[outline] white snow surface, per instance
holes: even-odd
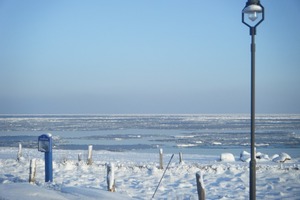
[[[159,153],[110,152],[106,151],[93,151],[93,164],[89,166],[85,163],[87,159],[87,152],[76,150],[53,150],[53,183],[44,183],[44,153],[39,152],[35,149],[22,149],[23,158],[17,161],[18,148],[8,148],[0,147],[0,200],[9,200],[20,199],[25,200],[52,199],[56,200],[75,199],[151,199],[165,169],[159,170]],[[179,165],[179,158],[175,155],[153,199],[197,199],[196,173],[200,171],[203,175],[203,182],[205,186],[206,199],[249,199],[249,163],[240,160],[240,155],[235,155],[235,161],[220,161],[220,155],[206,155],[188,154],[183,156],[183,163]],[[300,199],[300,158],[292,158],[280,163],[265,158],[274,156],[270,155],[261,159],[257,159],[256,181],[257,199]],[[116,192],[107,192],[106,166],[109,163],[114,163]],[[30,159],[36,159],[37,168],[35,185],[28,183]],[[165,166],[169,162],[171,155],[167,153],[164,157]],[[78,153],[82,154],[83,161],[78,162]]]

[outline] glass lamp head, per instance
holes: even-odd
[[[258,17],[257,13],[258,15],[258,13],[262,13],[262,9],[263,10],[261,6],[259,5],[252,4],[247,6],[243,9],[242,13],[243,12],[245,14],[247,14],[249,19],[252,21],[255,21]]]

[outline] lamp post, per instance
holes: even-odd
[[[249,27],[250,31],[251,39],[251,150],[250,173],[250,184],[249,182],[250,188],[249,194],[250,196],[250,200],[255,200],[256,198],[256,167],[255,144],[255,42],[256,28],[264,19],[264,7],[260,4],[260,0],[248,0],[243,10],[242,11],[242,21],[245,25]],[[247,14],[249,19],[245,19],[245,14]]]

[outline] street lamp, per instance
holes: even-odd
[[[250,200],[255,200],[256,198],[256,167],[255,144],[255,42],[256,28],[264,19],[264,7],[260,4],[260,0],[248,0],[243,10],[242,11],[242,22],[247,26],[250,28],[251,42],[251,150],[250,173]],[[248,15],[248,19],[245,19],[245,14]]]

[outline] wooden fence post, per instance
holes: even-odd
[[[88,148],[88,154],[87,165],[92,165],[92,153],[93,145],[89,145]]]
[[[204,187],[203,178],[201,171],[197,173],[196,174],[196,180],[197,184],[198,198],[200,200],[205,200],[205,191]]]
[[[30,169],[29,174],[29,183],[35,183],[36,169],[36,159],[31,159],[30,162],[30,166],[29,171]]]
[[[17,161],[21,161],[20,160],[22,156],[22,145],[23,144],[19,143],[19,147],[17,157]]]
[[[82,158],[82,154],[80,152],[78,155],[78,162],[81,162]]]
[[[159,169],[163,169],[163,151],[162,147],[159,151],[159,160],[160,166],[159,164]]]
[[[182,164],[183,160],[182,159],[182,154],[183,153],[179,152],[179,164]]]
[[[107,165],[107,185],[108,191],[113,192],[115,192],[115,178],[114,171],[115,167],[114,169],[114,164],[112,163],[108,164]]]

